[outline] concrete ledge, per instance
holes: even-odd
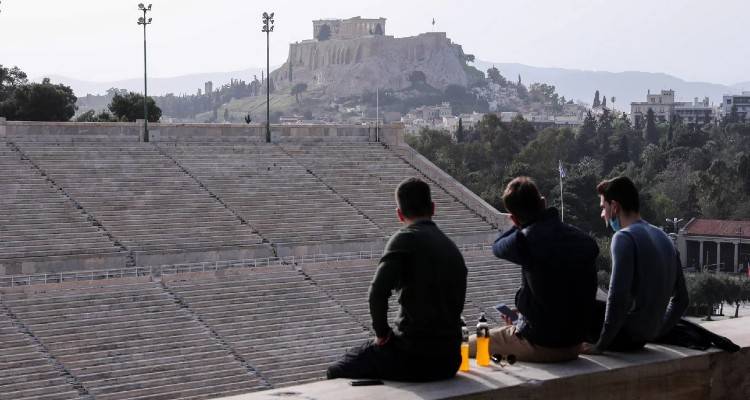
[[[381,251],[385,248],[388,238],[384,237],[382,238],[373,238],[362,240],[340,240],[336,241],[332,240],[328,241],[311,243],[294,243],[288,244],[280,243],[276,245],[277,257],[283,257],[296,256],[294,257],[322,254],[331,254],[359,252]]]
[[[273,250],[269,245],[262,244],[240,247],[183,249],[150,251],[135,251],[136,266],[140,267],[147,266],[158,266],[162,265],[219,261],[224,260],[239,260],[274,257]]]
[[[495,226],[500,230],[507,230],[512,224],[508,214],[502,213],[453,178],[415,150],[406,144],[392,147],[393,151],[401,156],[409,162],[413,167],[446,190],[451,195],[456,197],[473,211],[480,215],[489,223]]]
[[[351,387],[348,380],[325,381],[224,398],[235,400],[269,400],[282,398],[291,400],[356,399],[527,399],[714,399],[743,400],[750,398],[750,380],[746,376],[750,368],[750,319],[742,318],[715,322],[705,326],[713,331],[728,337],[744,348],[741,352],[731,354],[713,349],[705,352],[670,346],[650,345],[642,351],[630,354],[612,353],[601,356],[582,356],[576,361],[557,364],[518,363],[512,366],[483,368],[472,365],[472,370],[448,381],[420,384],[388,382],[383,386]]]
[[[14,259],[0,259],[0,275],[5,275],[38,274],[97,270],[124,268],[127,262],[127,253],[121,252],[119,253],[112,253],[85,255],[69,255],[53,256],[33,257]]]

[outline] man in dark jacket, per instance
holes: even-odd
[[[576,358],[591,326],[597,287],[597,276],[595,262],[599,250],[594,240],[578,229],[561,221],[556,208],[546,208],[546,203],[532,179],[526,177],[517,177],[508,184],[503,195],[504,204],[515,226],[501,235],[493,245],[493,252],[496,256],[520,265],[522,273],[522,284],[516,295],[515,302],[521,316],[516,325],[511,324],[490,330],[490,350],[491,354],[514,355],[518,360],[534,362],[558,362]],[[471,336],[470,353],[475,354],[475,336]]]
[[[348,351],[343,358],[328,368],[327,378],[378,378],[407,381],[426,381],[446,379],[455,375],[460,364],[461,320],[466,290],[467,270],[462,256],[455,244],[432,221],[434,206],[427,183],[412,177],[401,183],[396,190],[397,212],[399,219],[405,226],[392,236],[385,249],[369,291],[369,307],[376,338]],[[400,312],[393,329],[389,326],[387,318],[388,300],[393,291],[400,291]]]

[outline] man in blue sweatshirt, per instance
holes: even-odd
[[[599,310],[600,330],[592,336],[593,345],[584,344],[584,353],[597,354],[607,350],[630,351],[642,348],[646,342],[659,338],[673,328],[688,307],[688,296],[679,256],[670,238],[660,229],[644,221],[640,216],[638,190],[628,177],[618,177],[601,182],[596,188],[600,198],[601,216],[607,225],[615,232],[611,242],[612,273],[605,311]]]

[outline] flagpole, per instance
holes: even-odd
[[[561,221],[565,222],[564,221],[564,207],[563,186],[563,169],[560,159],[559,161],[559,165],[558,172],[560,183],[560,190],[561,212]]]

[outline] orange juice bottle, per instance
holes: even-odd
[[[462,316],[461,320],[462,340],[460,351],[461,349],[461,362],[459,370],[464,372],[469,371],[470,367],[469,362],[469,331],[466,325],[465,321]]]
[[[490,366],[489,337],[489,327],[484,313],[482,313],[477,325],[476,356],[476,361],[479,366]]]

